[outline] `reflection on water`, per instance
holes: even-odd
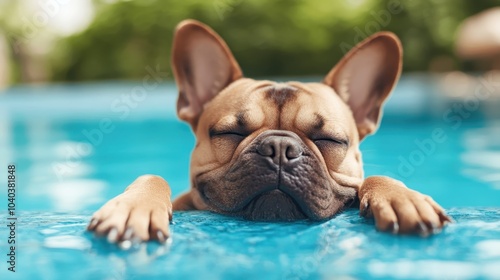
[[[478,265],[463,261],[420,260],[398,260],[390,262],[371,261],[368,267],[371,274],[375,277],[387,278],[386,277],[402,279],[443,279],[443,273],[446,279],[466,279],[481,278],[494,279],[498,277],[499,275],[498,267],[500,266],[500,261],[490,262]]]
[[[464,133],[464,137],[463,139],[465,150],[461,156],[461,158],[464,164],[462,171],[465,175],[476,179],[485,182],[493,188],[500,190],[500,143],[498,140],[500,136],[500,122],[490,122],[484,127],[471,129]],[[498,198],[500,201],[500,193]]]
[[[57,236],[53,236],[45,238],[44,241],[43,246],[47,248],[64,249],[68,249],[83,250],[91,248],[91,243],[89,240],[79,236],[65,235],[59,235]]]
[[[492,239],[488,240],[485,240],[477,243],[475,247],[475,249],[480,257],[481,258],[487,258],[500,257],[500,239]],[[497,227],[500,227],[500,225],[497,225]]]

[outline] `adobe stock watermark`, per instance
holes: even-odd
[[[213,6],[215,11],[219,17],[221,21],[224,20],[226,12],[227,13],[233,11],[236,6],[240,4],[243,0],[216,0],[213,2]]]
[[[464,121],[471,117],[480,107],[481,103],[490,98],[496,92],[500,92],[500,81],[494,81],[492,76],[489,80],[483,77],[479,78],[479,84],[474,91],[473,95],[469,96],[462,102],[456,102],[442,114],[442,119],[446,126],[439,127],[434,129],[429,136],[423,139],[414,139],[415,149],[405,156],[400,155],[398,158],[398,174],[386,174],[392,177],[399,175],[402,178],[407,178],[414,174],[416,168],[423,165],[429,156],[433,155],[441,144],[445,143],[449,138],[446,132],[445,128],[456,130],[460,128]]]
[[[66,147],[65,154],[63,161],[53,163],[52,166],[54,172],[60,181],[69,173],[70,174],[73,169],[78,167],[81,163],[81,159],[87,156],[92,152],[93,148],[102,144],[106,135],[111,133],[115,130],[116,126],[111,118],[102,118],[94,129],[84,129],[80,132],[86,140],[73,147]],[[118,116],[118,120],[123,120],[130,116],[131,111],[138,107],[148,96],[150,92],[156,89],[160,83],[166,80],[169,76],[167,72],[161,72],[159,65],[154,68],[148,66],[144,68],[148,74],[142,79],[142,84],[134,87],[129,93],[123,94],[112,101],[110,105],[110,111]]]
[[[19,52],[20,46],[27,43],[38,35],[39,31],[44,28],[47,27],[51,19],[61,12],[62,7],[70,3],[70,0],[42,0],[38,1],[37,0],[38,8],[30,17],[22,16],[20,19],[22,23],[21,27],[20,34],[9,32],[6,34],[9,42],[11,43],[13,49],[16,53]]]
[[[370,12],[372,19],[365,24],[364,28],[356,27],[353,29],[355,33],[353,39],[352,44],[345,42],[340,43],[340,48],[343,54],[345,54],[355,47],[358,43],[362,41],[368,37],[372,34],[380,31],[390,23],[393,15],[396,15],[402,12],[404,8],[400,0],[392,0],[387,3],[386,8],[377,12],[373,11]]]

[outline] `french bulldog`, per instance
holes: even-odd
[[[246,78],[225,42],[208,26],[193,20],[184,20],[176,27],[172,51],[172,66],[179,92],[177,103],[177,116],[189,124],[196,137],[196,143],[191,158],[190,172],[191,188],[171,203],[171,191],[167,182],[159,176],[145,175],[138,178],[123,193],[109,201],[93,215],[87,229],[113,242],[157,240],[164,243],[169,237],[169,226],[174,210],[205,210],[262,221],[290,221],[304,219],[317,221],[330,219],[347,207],[360,206],[360,215],[374,218],[377,230],[399,234],[419,234],[425,236],[437,232],[451,220],[442,208],[430,197],[408,188],[400,181],[382,176],[364,178],[361,153],[359,147],[360,141],[377,130],[382,113],[382,107],[400,76],[402,64],[402,46],[397,36],[389,32],[379,32],[361,42],[342,58],[320,83],[288,82],[284,83]]]

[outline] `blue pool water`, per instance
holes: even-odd
[[[124,252],[84,231],[89,216],[107,200],[118,194],[139,175],[149,173],[161,175],[170,183],[174,197],[188,188],[189,154],[194,142],[189,127],[176,119],[174,110],[175,88],[173,84],[165,84],[140,96],[132,94],[140,84],[118,83],[12,88],[0,95],[0,175],[7,178],[7,164],[15,163],[17,176],[17,256],[15,274],[7,270],[7,227],[0,227],[0,279],[142,279],[146,276],[179,279],[260,278],[264,279],[401,278],[466,279],[475,278],[500,279],[500,120],[496,111],[498,100],[492,98],[459,118],[454,113],[444,116],[458,101],[440,97],[434,85],[423,77],[403,77],[387,106],[384,120],[378,133],[362,143],[366,175],[389,175],[405,181],[409,187],[430,195],[447,209],[456,222],[437,236],[423,239],[414,237],[397,237],[377,232],[370,221],[359,218],[357,210],[350,210],[325,223],[258,223],[201,212],[182,212],[174,214],[173,242],[165,246],[149,243]],[[7,209],[6,184],[2,182],[0,208]],[[8,212],[1,210],[0,219],[5,225]],[[432,137],[438,131],[444,141],[433,141]]]

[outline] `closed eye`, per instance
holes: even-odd
[[[209,131],[209,135],[211,138],[221,136],[225,136],[240,137],[244,138],[244,137],[248,136],[248,135],[242,132],[229,130],[226,131],[226,130],[219,131],[211,129]]]
[[[338,139],[334,138],[330,138],[324,137],[326,138],[319,138],[313,139],[313,142],[317,145],[321,143],[322,142],[328,142],[341,145],[349,146],[349,144],[348,140]]]
[[[246,135],[236,132],[229,131],[227,132],[218,132],[211,135],[214,136],[220,136],[229,135],[245,137]]]

